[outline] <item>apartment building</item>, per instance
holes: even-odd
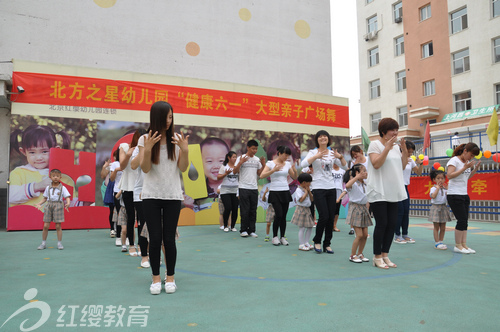
[[[423,137],[426,122],[431,121],[431,135],[445,135],[455,131],[459,132],[484,130],[491,116],[492,106],[500,104],[500,0],[357,0],[357,8],[360,80],[361,124],[372,140],[378,137],[377,125],[381,118],[392,117],[400,123],[400,135],[414,139]],[[351,144],[360,144],[360,138],[353,138]]]

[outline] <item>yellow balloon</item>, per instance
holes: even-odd
[[[421,160],[423,160],[424,159],[424,155],[422,154],[421,154],[417,157]]]
[[[413,154],[410,158],[414,161],[416,161],[416,158]]]
[[[476,159],[480,159],[482,157],[482,153],[481,150],[477,156],[475,156]]]
[[[442,166],[437,169],[444,172],[445,171],[444,166],[443,168]]]

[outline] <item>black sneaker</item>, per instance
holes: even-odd
[[[355,234],[354,233],[354,230],[351,229],[348,234],[351,235]]]

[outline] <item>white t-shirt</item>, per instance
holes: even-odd
[[[398,202],[407,199],[406,191],[404,186],[402,165],[401,158],[401,152],[398,145],[394,145],[392,149],[389,152],[382,166],[378,169],[374,168],[369,157],[368,158],[368,170],[367,168],[368,177],[366,181],[367,186],[366,190],[366,194],[369,202],[376,202],[380,201],[393,202]],[[386,147],[378,140],[375,140],[370,143],[368,151],[368,156],[372,153],[381,154]]]
[[[339,170],[332,169],[333,178],[334,182],[334,187],[339,190],[342,191],[343,187],[343,177],[345,173],[345,170],[340,168],[339,169]]]
[[[64,198],[70,197],[70,193],[69,192],[63,184],[62,187],[62,192],[60,200],[59,198],[60,192],[59,188],[55,187],[52,187],[52,185],[48,185],[50,186],[47,186],[43,194],[43,197],[47,198],[48,201],[52,201],[56,202],[59,201],[63,201]]]
[[[471,172],[471,168],[468,168],[462,173],[458,176],[449,180],[448,187],[448,194],[453,195],[468,195],[467,189],[468,181]],[[465,164],[459,159],[460,158],[456,156],[451,158],[448,162],[446,166],[451,166],[449,165],[455,166],[455,170],[459,170],[463,168]]]
[[[132,169],[130,163],[130,159],[128,163],[124,170],[122,170],[123,173],[121,179],[120,185],[120,189],[123,191],[133,191],[134,189],[135,182],[137,173],[137,171]],[[120,149],[121,149],[126,153],[128,152],[129,148],[129,144],[125,143],[121,143],[120,145]]]
[[[151,168],[148,173],[144,173],[144,180],[142,192],[142,199],[183,200],[183,196],[181,184],[181,174],[177,164],[180,154],[180,148],[175,144],[175,160],[171,160],[168,158],[167,145],[160,145],[160,149],[159,164],[151,164]],[[144,140],[147,134],[140,137],[138,144],[139,147],[144,147]]]
[[[434,204],[446,204],[447,200],[446,194],[447,196],[447,190],[443,188],[444,189],[437,189],[436,187],[432,187],[430,190],[430,194],[428,194],[432,197],[432,194],[437,190],[439,191],[436,197],[436,198],[431,198],[431,203]]]
[[[299,185],[293,195],[293,199],[296,205],[299,206],[310,207],[311,205],[311,203],[309,195],[307,195],[305,199],[301,202],[299,200],[304,194],[305,192]]]
[[[314,189],[333,189],[335,188],[333,180],[333,176],[332,171],[333,167],[333,163],[335,163],[339,166],[342,167],[340,160],[334,157],[334,153],[332,150],[328,150],[328,154],[319,159],[314,160],[312,164],[313,170],[311,187],[314,191]],[[301,165],[303,167],[309,166],[308,160],[318,152],[317,148],[309,151],[306,157],[302,160]]]
[[[141,196],[142,189],[144,178],[144,174],[141,169],[140,165],[136,169],[137,172],[136,179],[133,192],[134,192],[134,202],[138,202],[142,201]],[[139,148],[136,146],[132,155],[130,159],[130,162],[139,155]]]
[[[262,165],[259,158],[255,155],[248,159],[241,166],[239,173],[239,189],[249,189],[253,190],[258,189],[258,181],[259,175],[258,177],[257,171],[262,168]],[[235,165],[239,164],[241,157],[245,156],[246,154],[242,156],[237,158]]]
[[[288,173],[291,167],[292,167],[290,163],[291,162],[286,161],[284,166],[283,166],[282,170],[275,172],[270,175],[271,182],[270,187],[270,191],[288,191],[289,187],[287,177],[289,173]],[[267,167],[272,170],[274,168],[276,164],[271,160],[266,163]]]
[[[119,185],[122,175],[122,171],[118,171],[116,174],[115,181],[113,189],[114,193],[116,193],[120,191]],[[120,168],[120,164],[119,161],[114,161],[116,162],[111,163],[110,168],[110,173],[114,171],[116,168]]]
[[[351,188],[346,188],[346,189],[349,194],[349,201],[354,203],[361,204],[365,204],[369,201],[366,195],[366,185],[362,184],[358,181],[356,181],[352,186]]]
[[[404,184],[406,185],[410,185],[410,181],[412,169],[417,166],[416,162],[411,158],[409,158],[409,160],[407,164],[405,169],[403,170],[403,174]]]
[[[238,182],[239,174],[234,174],[231,170],[231,173],[230,173],[224,177],[220,186],[220,194],[236,194],[238,189]],[[219,170],[219,174],[225,174],[227,170],[231,168],[229,165],[224,166],[223,164]]]

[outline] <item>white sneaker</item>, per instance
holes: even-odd
[[[278,237],[276,236],[277,237],[273,237],[272,241],[271,241],[273,245],[278,246],[280,245],[280,241]]]
[[[229,228],[225,227],[227,228],[224,228],[224,232],[229,232]]]
[[[115,241],[115,245],[118,246],[122,246],[122,243],[121,238],[117,237]]]
[[[470,251],[464,248],[460,249],[455,246],[453,251],[457,253],[468,254],[470,253]]]
[[[140,264],[142,268],[150,268],[150,264],[149,260],[144,262],[141,261],[141,264]]]
[[[122,244],[121,252],[127,252],[127,246],[123,245]]]
[[[231,231],[233,232],[237,232],[237,229],[236,228],[232,228]]]
[[[312,246],[307,242],[303,245],[307,248],[309,249],[307,250],[311,250]]]
[[[255,232],[251,232],[253,233],[250,233],[250,236],[254,238],[258,238],[258,236]]]
[[[110,236],[111,238],[115,238],[116,236],[116,231],[112,230],[110,232]]]
[[[220,230],[224,230],[224,226],[220,226],[219,228]]]
[[[435,248],[441,250],[446,250],[447,248],[447,246],[442,243],[437,243],[436,245],[435,243]]]
[[[248,237],[248,233],[245,231],[243,232],[241,232],[240,235],[242,237]]]
[[[357,255],[353,255],[349,257],[349,261],[356,263],[362,263],[362,259],[360,259]]]
[[[165,285],[165,292],[168,294],[174,293],[176,291],[177,287],[174,280],[174,282],[166,282]]]
[[[287,246],[289,245],[289,242],[287,241],[285,237],[282,237],[280,240],[281,244]]]
[[[157,295],[161,293],[161,287],[162,283],[160,282],[156,282],[158,283],[152,283],[150,286],[150,293],[153,295]]]
[[[471,248],[467,248],[467,250],[468,250],[470,254],[474,254],[477,252]]]
[[[304,251],[309,251],[309,247],[307,247],[303,244],[299,245],[299,250]]]
[[[57,246],[58,251],[59,250],[63,250],[64,248],[62,244],[63,243],[58,243]]]
[[[46,249],[46,244],[42,243],[37,249],[37,250],[41,250]]]

